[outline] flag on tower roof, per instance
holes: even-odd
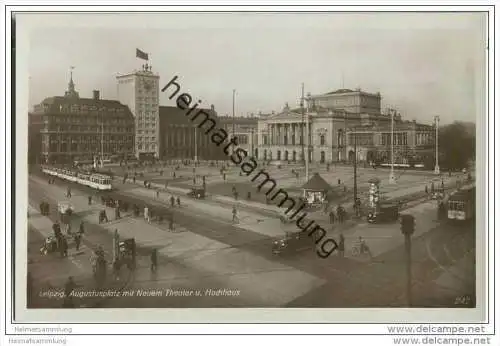
[[[139,49],[136,48],[136,57],[144,60],[148,60],[148,54],[144,52]]]

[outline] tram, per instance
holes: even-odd
[[[42,168],[42,172],[49,175],[65,180],[93,188],[93,189],[106,191],[107,190],[112,190],[112,178],[107,175],[97,173],[85,172],[80,172],[75,170],[71,170],[66,168],[61,168],[44,166]]]
[[[447,207],[447,216],[449,220],[468,221],[474,219],[475,215],[476,208],[475,197],[475,186],[467,186],[458,191],[450,196],[448,200]]]

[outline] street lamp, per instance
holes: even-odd
[[[251,128],[251,156],[255,158],[254,147],[254,128]]]
[[[391,166],[389,178],[389,183],[391,184],[395,184],[396,182],[394,170],[394,116],[396,112],[394,109],[389,109],[389,112],[391,116]]]
[[[309,169],[310,149],[310,144],[311,146],[310,139],[310,122],[309,107],[309,103],[311,95],[310,93],[307,94],[306,103],[306,132],[307,140],[306,163],[306,182],[309,181]]]
[[[435,157],[435,168],[434,173],[437,175],[441,174],[440,173],[440,169],[438,159],[439,159],[438,140],[439,120],[439,116],[436,116],[434,117],[435,121],[435,145],[435,152],[436,150]]]
[[[194,152],[194,163],[195,167],[196,167],[198,160],[198,155],[197,148],[198,150],[197,137],[197,126],[194,126],[194,147],[195,145]]]
[[[235,95],[236,91],[237,90],[233,89],[232,107],[232,116],[233,120],[232,125],[232,136],[234,139],[235,135]],[[234,152],[234,145],[233,147],[233,154]]]
[[[301,143],[302,155],[302,159],[305,165],[306,160],[305,157],[305,144],[304,131],[305,123],[304,104],[304,83],[302,83],[302,89],[301,100],[300,104],[302,116],[301,129]]]
[[[103,154],[104,150],[104,121],[102,111],[100,112],[101,128],[101,160],[100,165],[102,169],[103,167],[103,162],[104,158]]]

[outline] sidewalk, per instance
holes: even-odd
[[[239,223],[232,223],[232,208],[230,204],[226,206],[204,202],[194,199],[184,197],[181,200],[181,208],[188,208],[190,212],[203,217],[209,217],[218,221],[240,228],[245,229],[271,237],[278,237],[284,235],[284,231],[280,221],[276,216],[266,216],[246,210],[238,209],[238,214]],[[159,199],[151,196],[151,190],[138,187],[127,192],[139,197],[144,197],[160,201],[170,206],[170,200],[171,195],[161,191]]]
[[[149,224],[141,219],[127,218],[100,225],[111,233],[118,229],[121,238],[134,237],[139,248],[157,248],[161,266],[163,261],[172,262],[184,267],[183,276],[198,284],[208,282],[213,285],[205,288],[217,288],[236,287],[242,291],[242,298],[252,302],[256,302],[264,306],[281,306],[314,288],[323,284],[323,280],[289,266],[271,261],[247,251],[231,247],[223,243],[194,233],[188,230],[180,233],[169,232],[159,227],[155,224]],[[136,280],[147,282],[147,286],[152,288],[157,287],[161,288],[168,287],[178,279],[169,274],[168,270],[160,270],[166,274],[164,278],[158,277],[156,282],[150,282],[150,273],[146,270],[136,274]],[[56,186],[57,191],[52,193],[63,193],[64,189]],[[84,218],[94,222],[96,218],[91,215]],[[78,196],[84,203],[84,197]],[[49,190],[54,190],[53,184]],[[80,202],[75,201],[75,205]]]

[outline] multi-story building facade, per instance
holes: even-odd
[[[29,126],[32,130],[30,137],[31,146],[29,150],[34,152],[29,154],[35,162],[48,163],[71,163],[84,160],[95,160],[97,157],[107,159],[114,156],[125,158],[133,155],[134,137],[134,126],[133,117],[128,107],[116,101],[100,99],[99,91],[93,91],[93,98],[81,98],[77,92],[71,75],[68,89],[64,96],[49,97],[34,107],[34,111],[29,116]],[[36,147],[38,140],[34,140],[39,132],[40,146]]]
[[[259,158],[258,143],[258,122],[259,118],[254,116],[244,117],[222,116],[218,118],[218,127],[224,129],[228,133],[229,137],[237,137],[238,147],[247,151],[247,153],[257,159]]]
[[[364,160],[375,158],[382,160],[388,160],[386,153],[387,146],[381,138],[385,138],[390,144],[390,138],[386,138],[387,129],[391,129],[391,117],[394,117],[395,133],[406,133],[406,137],[401,137],[402,143],[398,149],[398,153],[404,154],[432,155],[432,140],[433,127],[414,123],[403,122],[400,115],[382,114],[380,110],[381,95],[343,89],[338,91],[318,96],[310,96],[308,100],[309,104],[307,108],[290,109],[287,104],[280,113],[260,116],[258,123],[258,149],[260,158],[266,160],[302,161],[308,156],[310,162],[317,162],[321,163],[346,161],[354,157],[353,141],[349,142],[351,136],[357,132],[358,158]],[[307,125],[309,121],[309,140],[307,141]],[[405,142],[404,138],[412,138],[416,138]]]
[[[419,124],[414,121],[394,121],[394,131],[392,132],[390,123],[366,125],[347,129],[348,144],[346,148],[349,162],[353,160],[355,155],[355,146],[357,153],[357,159],[360,161],[375,162],[383,162],[387,163],[391,162],[391,133],[393,136],[393,147],[394,163],[402,164],[434,162],[435,154],[435,127],[429,125]]]
[[[118,98],[121,103],[127,105],[131,111],[135,120],[135,146],[134,150],[135,154],[138,159],[152,159],[160,157],[160,139],[159,100],[159,75],[153,73],[150,65],[144,64],[141,71],[135,71],[129,74],[117,76],[118,90]]]
[[[346,89],[340,89],[335,91],[324,94],[310,96],[310,104],[313,109],[319,108],[343,110],[350,113],[361,114],[370,114],[377,115],[381,113],[381,97],[380,93],[373,94],[362,91],[359,89],[354,90]]]
[[[160,158],[164,160],[180,159],[199,160],[224,160],[223,151],[211,142],[210,136],[205,133],[204,129],[197,128],[200,121],[192,121],[190,117],[186,116],[186,111],[177,107],[165,106],[160,106],[159,110],[160,114],[160,131]],[[211,109],[198,109],[198,111],[203,111],[207,114],[219,125],[219,122],[213,105]]]

